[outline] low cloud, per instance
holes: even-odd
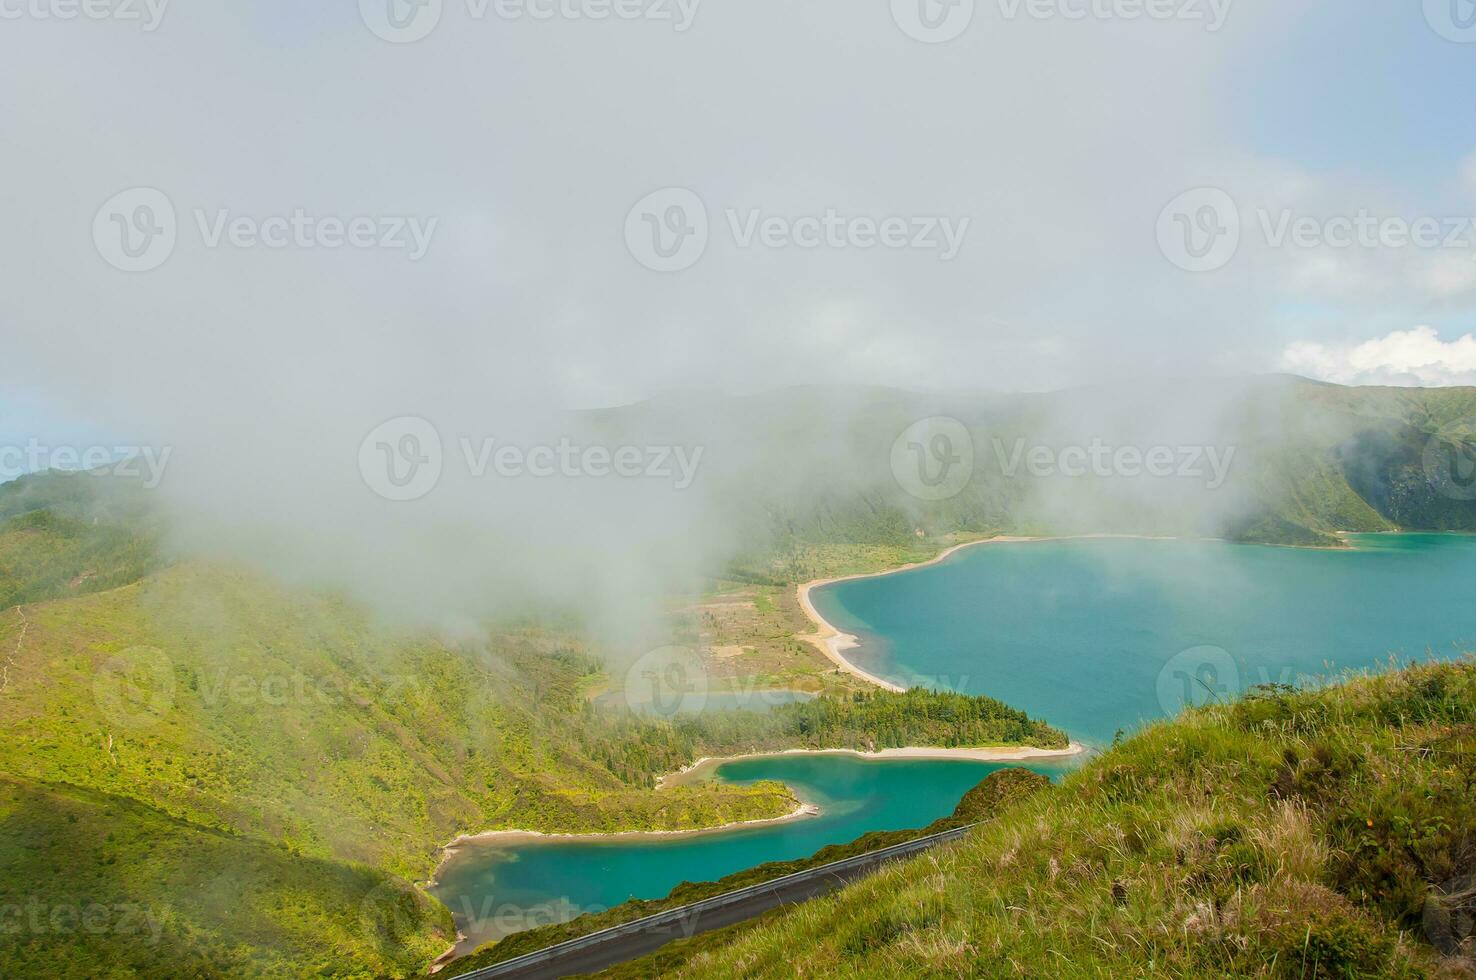
[[[1354,345],[1342,345],[1302,342],[1290,344],[1282,354],[1281,367],[1287,371],[1321,380],[1350,385],[1371,384],[1403,386],[1476,385],[1476,336],[1469,334],[1448,342],[1443,340],[1433,327],[1422,326],[1406,331],[1398,331]]]

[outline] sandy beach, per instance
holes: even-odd
[[[919,747],[892,748],[869,752],[847,749],[794,749],[721,757],[703,758],[675,773],[662,777],[656,785],[659,789],[677,786],[702,779],[720,765],[741,760],[799,755],[843,755],[869,760],[927,759],[1002,762],[1065,758],[1078,755],[1086,751],[1085,745],[1073,742],[1065,749],[1044,749],[1020,746],[965,748]]]
[[[732,822],[714,827],[672,831],[636,831],[605,833],[561,833],[557,834],[520,830],[491,831],[473,835],[462,835],[443,847],[442,865],[456,854],[460,848],[468,844],[513,844],[534,841],[552,841],[567,840],[590,841],[653,840],[675,839],[712,834],[738,829],[777,825],[818,816],[822,809],[814,803],[802,802],[793,812],[779,817],[745,821]]]
[[[961,550],[985,544],[1020,543],[1060,539],[1028,537],[1006,536],[967,542],[951,547],[931,559],[881,571],[817,580],[799,585],[797,595],[801,607],[817,629],[816,633],[796,637],[810,643],[818,649],[841,670],[880,688],[897,693],[905,693],[905,688],[869,673],[846,658],[843,651],[859,647],[859,639],[853,635],[842,632],[822,616],[815,607],[810,594],[815,589],[843,582],[888,576],[939,564]]]

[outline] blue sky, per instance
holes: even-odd
[[[1286,34],[1266,36],[1264,46],[1243,56],[1233,67],[1236,78],[1227,88],[1235,102],[1236,125],[1249,146],[1262,153],[1283,157],[1313,169],[1347,172],[1407,186],[1413,197],[1447,185],[1458,163],[1476,148],[1476,46],[1449,42],[1433,32],[1423,18],[1418,0],[1354,0],[1310,5]]]

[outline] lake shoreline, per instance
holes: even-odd
[[[730,762],[793,756],[847,756],[869,761],[909,760],[959,760],[986,763],[1039,761],[1071,758],[1085,753],[1088,747],[1073,740],[1066,749],[1045,749],[1028,746],[979,747],[971,748],[905,747],[866,752],[850,749],[795,749],[759,752],[720,757],[706,757],[658,780],[657,789],[683,785],[705,778],[712,771]]]
[[[870,761],[912,760],[957,760],[989,763],[1043,761],[1072,758],[1088,752],[1086,745],[1073,741],[1066,749],[1045,749],[1027,746],[978,747],[972,748],[907,747],[867,752],[850,749],[795,749],[766,751],[719,757],[705,757],[657,780],[658,791],[706,778],[710,772],[729,762],[800,755],[811,756],[847,756]],[[775,826],[819,816],[824,812],[817,804],[800,799],[799,806],[792,812],[776,817],[730,822],[716,826],[675,830],[596,832],[547,832],[516,829],[503,829],[460,835],[440,848],[441,858],[432,876],[424,885],[427,889],[436,887],[443,868],[467,846],[569,841],[657,841],[726,833],[737,830]]]
[[[884,577],[918,570],[940,564],[963,550],[989,544],[1018,544],[1051,541],[1119,538],[1146,540],[1178,540],[1170,537],[1101,534],[1078,536],[1001,536],[966,542],[952,546],[930,559],[880,571],[821,579],[801,584],[797,588],[797,597],[802,610],[819,631],[795,637],[811,644],[842,671],[892,693],[905,693],[906,688],[872,674],[845,657],[842,651],[858,648],[861,642],[855,635],[846,633],[827,620],[814,605],[811,594],[814,590],[845,582]]]
[[[798,807],[788,814],[776,817],[732,822],[711,827],[661,831],[630,831],[583,833],[554,833],[514,829],[489,831],[459,836],[442,848],[443,857],[436,873],[465,846],[476,844],[509,844],[542,841],[613,841],[666,840],[729,832],[735,830],[779,825],[818,816],[823,812],[817,804],[801,800]],[[437,881],[434,877],[426,887],[434,887]]]

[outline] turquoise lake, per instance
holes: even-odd
[[[710,881],[764,862],[807,857],[829,844],[848,842],[872,830],[920,827],[952,812],[964,793],[1002,765],[956,760],[865,760],[854,756],[788,756],[740,760],[719,767],[714,778],[740,785],[771,778],[789,784],[803,801],[820,804],[821,815],[781,824],[657,840],[551,840],[505,846],[474,843],[445,866],[432,892],[456,915],[458,928],[469,936],[468,948],[513,932],[617,905],[631,898],[661,898],[682,881]],[[1033,769],[1054,775],[1064,772],[1070,764],[1031,765]]]
[[[994,696],[1097,746],[1110,743],[1115,733],[1177,712],[1185,703],[1232,697],[1258,683],[1298,684],[1348,670],[1386,666],[1390,659],[1450,658],[1476,649],[1476,537],[1448,535],[1364,535],[1351,537],[1353,550],[1315,550],[1191,541],[1104,539],[988,544],[962,550],[943,563],[884,577],[854,580],[818,590],[811,596],[818,611],[839,629],[857,635],[862,645],[845,653],[858,666],[894,682]]]
[[[1112,539],[990,544],[961,551],[943,563],[889,576],[840,583],[814,592],[814,604],[832,623],[862,640],[847,656],[872,673],[902,683],[986,694],[1021,708],[1095,746],[1192,703],[1229,698],[1258,683],[1305,684],[1348,669],[1383,668],[1391,659],[1449,658],[1476,649],[1476,537],[1374,534],[1352,538],[1358,550],[1322,551],[1203,542]],[[679,882],[712,880],[763,862],[799,858],[874,830],[920,827],[950,812],[964,793],[1000,765],[950,760],[865,760],[842,756],[782,756],[726,763],[714,777],[737,783],[778,779],[824,810],[819,818],[669,840],[543,841],[506,846],[471,845],[447,865],[434,892],[454,913],[470,945],[635,898],[662,898]],[[1030,766],[1058,777],[1074,762]]]

